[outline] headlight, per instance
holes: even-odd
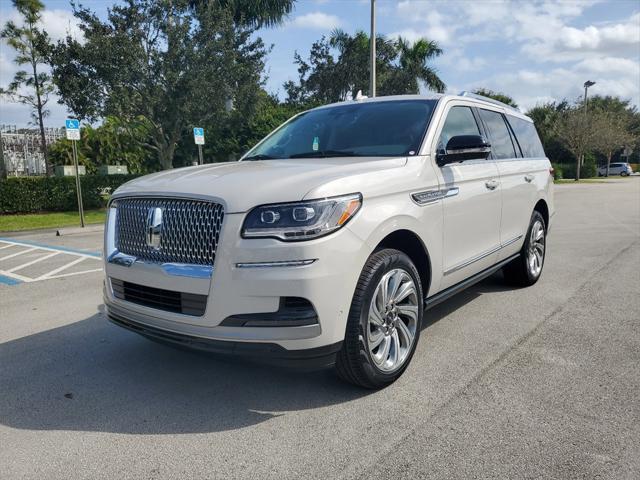
[[[292,203],[265,205],[257,207],[250,211],[244,222],[242,233],[243,238],[275,238],[286,241],[295,241],[313,239],[330,233],[344,226],[355,214],[362,204],[362,197],[360,193],[318,200],[304,201]]]

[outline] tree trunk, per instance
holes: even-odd
[[[6,179],[7,176],[7,172],[5,163],[4,158],[4,153],[2,143],[2,136],[0,131],[0,179]]]
[[[49,162],[43,118],[43,108],[40,91],[40,86],[37,75],[37,71],[36,64],[32,64],[33,68],[34,82],[37,100],[37,109],[40,133],[41,141],[41,146],[44,157],[45,163],[46,175],[49,176],[53,174],[53,169]]]
[[[580,179],[580,169],[581,165],[580,156],[577,156],[576,163],[575,181],[579,181]]]
[[[607,161],[606,175],[604,176],[608,177],[609,176],[611,159],[612,155],[612,152],[608,152]]]

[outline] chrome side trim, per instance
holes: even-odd
[[[451,197],[458,195],[459,191],[459,187],[451,187],[438,190],[430,190],[419,192],[412,193],[411,196],[412,200],[417,204],[421,206],[446,198]]]
[[[501,244],[501,248],[504,248],[516,242],[522,238],[523,236],[524,235],[520,235],[518,236],[513,238]]]
[[[304,266],[309,265],[317,261],[317,259],[306,259],[304,260],[278,261],[270,262],[254,262],[236,263],[236,268],[260,268],[283,267],[293,267]]]
[[[514,243],[521,239],[524,235],[520,235],[516,237],[505,242],[498,246],[493,248],[457,265],[446,271],[444,273],[445,276],[460,270],[469,266],[472,264],[485,258]]]

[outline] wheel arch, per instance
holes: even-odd
[[[550,215],[548,206],[547,202],[543,199],[539,199],[534,208],[534,211],[538,211],[543,217],[545,224],[545,228],[549,229],[549,221]]]
[[[411,230],[405,229],[398,229],[388,234],[381,240],[378,243],[374,249],[374,252],[385,248],[391,248],[404,252],[412,261],[418,271],[423,289],[423,296],[428,294],[432,277],[432,269],[431,258],[427,248],[419,236]]]

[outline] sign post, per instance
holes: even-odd
[[[82,199],[81,183],[80,182],[76,142],[80,139],[80,124],[78,119],[66,119],[65,124],[66,138],[72,142],[72,152],[75,171],[77,198],[80,220],[80,224],[83,229],[85,227],[85,223]]]
[[[194,127],[193,130],[195,144],[198,146],[199,165],[202,165],[204,163],[203,158],[202,145],[206,144],[205,143],[204,136],[204,129],[202,128]]]

